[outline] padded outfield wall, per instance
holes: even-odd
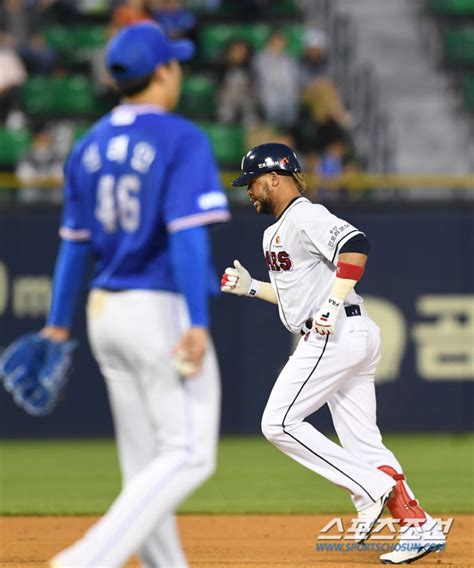
[[[438,205],[408,208],[386,204],[381,206],[333,209],[336,213],[366,232],[372,243],[368,268],[358,290],[365,298],[368,311],[381,327],[384,345],[383,356],[377,375],[379,424],[384,431],[466,431],[473,427],[474,334],[474,212],[470,206]],[[252,433],[258,431],[262,411],[274,380],[292,350],[294,338],[280,324],[275,306],[254,299],[223,296],[213,302],[213,333],[221,365],[223,389],[222,431],[226,433]],[[0,212],[0,345],[6,345],[18,335],[40,327],[48,307],[53,266],[59,241],[57,235],[59,211],[52,208],[4,208]],[[75,334],[82,343],[76,354],[73,375],[64,400],[51,417],[30,418],[14,405],[9,395],[0,390],[0,436],[62,436],[107,435],[112,433],[112,424],[103,382],[87,346],[83,307],[76,321]],[[265,279],[265,266],[261,245],[261,234],[272,219],[258,216],[248,207],[235,207],[232,223],[212,229],[218,272],[238,257],[256,278]],[[324,408],[312,419],[324,432],[331,429],[330,414]]]

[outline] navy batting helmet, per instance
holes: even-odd
[[[253,148],[243,157],[241,165],[242,174],[231,183],[236,187],[248,185],[254,179],[260,175],[274,171],[282,175],[289,175],[302,172],[300,164],[296,155],[292,149],[285,145],[280,143],[265,143],[257,146]]]

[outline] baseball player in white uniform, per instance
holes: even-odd
[[[283,452],[301,464],[350,492],[358,515],[355,540],[361,543],[366,540],[386,506],[402,526],[398,549],[381,556],[382,563],[398,564],[413,561],[444,546],[445,538],[437,524],[419,505],[405,480],[401,466],[391,451],[384,446],[376,421],[375,370],[380,357],[380,330],[368,316],[354,287],[363,274],[369,248],[369,241],[362,231],[332,214],[322,205],[312,203],[302,195],[305,186],[301,168],[295,153],[284,144],[261,144],[248,152],[242,160],[242,174],[233,182],[233,186],[247,186],[247,192],[257,212],[274,215],[275,221],[263,234],[263,252],[271,282],[254,280],[237,259],[222,275],[221,290],[232,294],[252,296],[277,304],[282,323],[292,333],[302,335],[297,347],[274,384],[262,417],[262,430],[266,438]],[[328,403],[340,444],[334,443],[304,419]]]

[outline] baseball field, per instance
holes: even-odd
[[[251,566],[340,566],[377,564],[379,553],[373,550],[318,550],[320,530],[334,517],[341,517],[345,527],[354,514],[348,494],[290,460],[260,437],[228,437],[221,440],[217,473],[181,507],[179,519],[183,539],[192,567]],[[120,481],[114,443],[111,439],[94,440],[12,440],[0,442],[0,493],[2,545],[0,564],[2,568],[43,566],[50,556],[72,542],[105,510],[119,490]],[[454,520],[448,538],[446,551],[419,561],[420,566],[474,566],[473,541],[474,526],[473,509],[474,496],[473,480],[474,434],[386,435],[384,440],[404,465],[406,475],[420,502],[435,517]],[[138,561],[132,559],[128,566],[138,566]]]

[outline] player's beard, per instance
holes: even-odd
[[[260,210],[257,212],[260,214],[272,214],[273,212],[273,204],[271,200],[270,193],[270,187],[268,183],[269,182],[265,182],[263,187],[263,191],[264,191],[266,195],[266,199],[257,199],[260,203]]]

